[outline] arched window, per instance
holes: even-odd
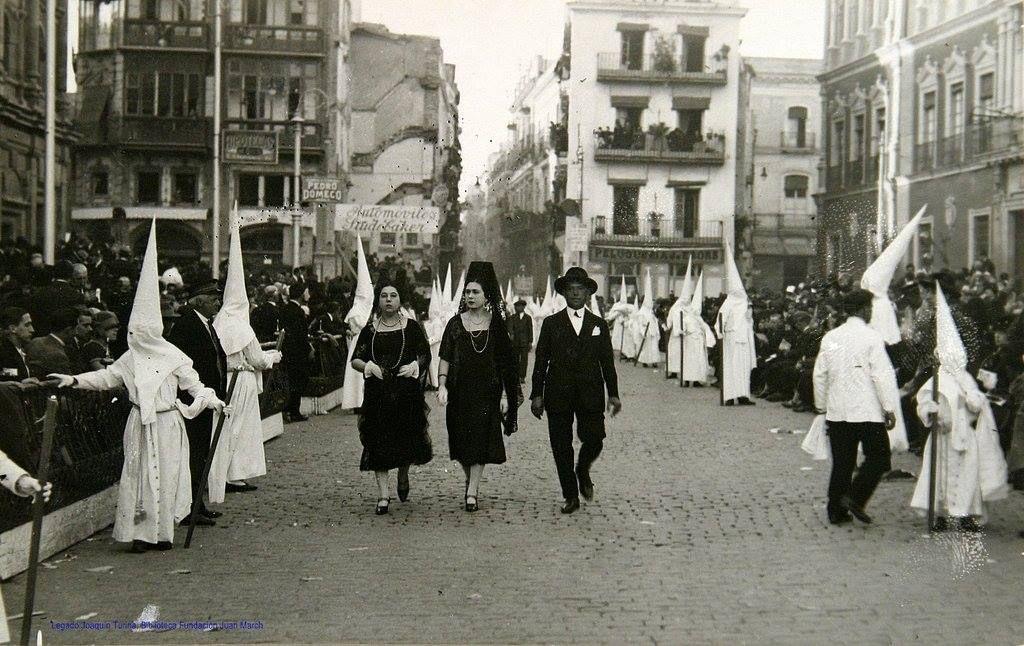
[[[784,193],[786,198],[804,198],[808,197],[809,179],[806,175],[786,175],[784,178]]]

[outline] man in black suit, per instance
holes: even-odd
[[[226,396],[226,357],[212,323],[221,306],[217,282],[210,280],[195,285],[186,291],[187,306],[180,311],[180,316],[167,336],[167,340],[184,352],[193,362],[193,366],[204,385],[215,390],[218,397],[224,400]],[[212,437],[213,412],[207,409],[192,420],[185,420],[186,430],[189,441],[190,462],[193,496],[200,500],[197,525],[215,525],[213,518],[221,514],[207,509],[202,499],[206,486],[202,474],[209,454]],[[185,391],[179,390],[179,398],[186,404],[190,404],[193,398]],[[189,524],[191,518],[187,517],[181,521],[182,525]]]
[[[588,311],[585,306],[598,286],[581,267],[572,267],[554,283],[556,291],[564,296],[567,305],[565,309],[544,319],[536,348],[531,399],[531,411],[539,420],[547,410],[550,441],[565,502],[562,513],[571,514],[580,508],[579,495],[591,501],[594,489],[590,474],[591,466],[601,452],[604,436],[605,388],[608,395],[608,407],[614,417],[621,409],[609,329],[603,319]],[[577,432],[582,444],[577,465],[573,468],[573,443],[572,426],[574,416],[577,424]]]
[[[55,267],[55,280],[50,284],[38,290],[31,300],[32,307],[29,308],[35,328],[35,335],[44,337],[54,331],[52,318],[61,310],[65,308],[85,305],[85,298],[80,288],[75,287],[71,282],[74,272],[72,264],[62,260]]]
[[[279,315],[279,324],[285,335],[282,347],[283,363],[288,376],[289,388],[289,396],[286,411],[288,423],[304,421],[309,419],[300,412],[301,397],[308,383],[311,366],[311,355],[312,349],[309,339],[309,326],[307,316],[299,301],[302,295],[292,292],[292,288],[285,287],[282,296],[282,303]]]
[[[269,285],[264,288],[263,301],[251,312],[250,324],[260,343],[272,341],[276,338],[279,324],[278,293],[277,286]]]
[[[32,339],[33,327],[31,316],[26,310],[16,307],[6,307],[0,314],[0,324],[4,333],[0,337],[0,381],[21,381],[30,377],[25,350],[26,344]]]
[[[519,374],[521,383],[525,383],[527,373],[529,353],[533,343],[533,320],[531,316],[525,313],[526,301],[521,299],[514,304],[515,312],[510,321],[509,328],[519,363]]]

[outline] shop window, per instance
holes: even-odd
[[[379,237],[380,245],[392,247],[396,246],[396,233],[392,232],[380,232]]]
[[[238,191],[237,198],[240,206],[259,206],[259,176],[252,174],[240,174],[238,177]]]

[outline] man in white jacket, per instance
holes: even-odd
[[[850,513],[865,524],[873,521],[863,510],[883,475],[890,470],[890,448],[887,433],[895,424],[895,410],[899,403],[896,399],[895,374],[881,335],[867,325],[866,320],[870,317],[872,294],[858,288],[843,297],[843,308],[848,317],[846,322],[826,334],[822,340],[813,371],[815,407],[825,412],[827,433],[830,440],[833,462],[829,485],[827,510],[829,522],[835,525],[850,522]],[[863,445],[864,461],[853,479],[852,474],[856,465],[858,445]]]

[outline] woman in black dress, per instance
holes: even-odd
[[[429,343],[419,323],[404,316],[401,311],[402,298],[397,285],[383,277],[378,286],[370,321],[360,332],[351,363],[352,368],[365,376],[365,388],[358,424],[363,451],[359,470],[375,472],[378,489],[377,515],[387,514],[390,500],[388,473],[389,469],[398,469],[398,497],[405,502],[409,492],[408,472],[411,464],[426,465],[432,458],[432,446],[427,430],[427,406],[424,400],[424,391],[430,358]]]
[[[443,335],[439,352],[438,401],[447,407],[446,418],[451,458],[461,463],[466,477],[465,510],[471,512],[478,510],[478,491],[485,464],[504,464],[506,457],[501,428],[509,436],[517,430],[517,409],[522,400],[518,375],[518,363],[505,322],[506,310],[492,265],[486,262],[472,262],[469,267],[459,315],[450,320]]]

